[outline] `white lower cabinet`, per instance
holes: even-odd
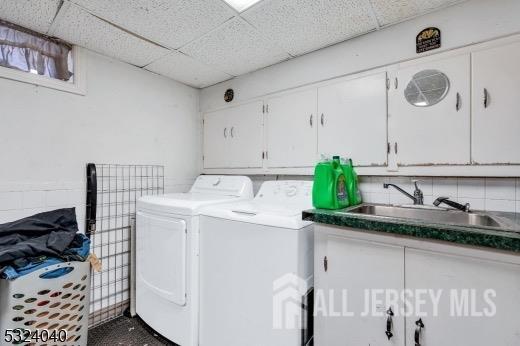
[[[364,241],[330,235],[323,235],[318,233],[314,236],[316,240],[315,283],[315,345],[322,346],[351,346],[369,345],[373,346],[388,345],[405,346],[404,317],[393,316],[390,331],[393,335],[389,340],[386,334],[388,316],[387,311],[390,307],[383,302],[367,305],[365,297],[377,293],[375,290],[400,291],[404,290],[404,247]]]
[[[405,258],[406,288],[416,293],[415,302],[419,300],[417,294],[424,291],[424,305],[419,309],[427,315],[423,316],[417,310],[406,319],[407,345],[415,345],[416,323],[420,318],[425,328],[418,330],[417,341],[423,346],[447,345],[480,346],[520,346],[520,265],[509,264],[464,256],[453,255],[407,248]],[[436,316],[430,293],[440,297]]]
[[[330,226],[317,225],[315,229],[315,346],[378,346],[382,345],[449,346],[520,346],[520,259],[504,260],[502,254],[491,252],[394,237],[382,235],[368,235],[364,232]],[[386,335],[389,307],[392,307],[391,338]]]

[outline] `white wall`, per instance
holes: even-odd
[[[77,205],[81,231],[83,229],[85,190],[85,166],[86,162],[132,164],[159,164],[165,166],[166,186],[167,191],[187,189],[201,169],[201,122],[199,112],[199,91],[174,81],[85,50],[87,73],[87,96],[82,96],[0,78],[0,223],[49,209]]]
[[[432,54],[520,32],[520,0],[471,0],[466,2],[393,26],[312,53],[203,89],[201,93],[201,111],[226,107],[223,99],[224,91],[228,88],[234,88],[236,97],[234,102],[241,102],[256,97],[308,84],[375,68],[419,57],[415,51],[415,37],[419,31],[429,26],[439,27],[442,32],[442,48],[431,52]]]

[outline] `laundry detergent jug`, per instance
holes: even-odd
[[[334,156],[332,161],[326,161],[317,164],[315,168],[313,190],[313,207],[321,209],[339,209],[349,207],[349,199],[347,187],[347,181],[340,160],[339,156]]]
[[[352,160],[350,159],[344,161],[342,159],[342,168],[346,179],[347,189],[347,193],[349,197],[349,205],[352,206],[357,205],[362,203],[361,194],[358,185],[358,177],[353,166]]]

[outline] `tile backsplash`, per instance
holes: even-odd
[[[472,209],[476,210],[520,212],[520,178],[476,178],[454,177],[397,177],[375,176],[361,176],[360,181],[360,188],[364,202],[372,203],[397,204],[411,204],[411,200],[393,188],[383,189],[383,183],[392,183],[398,185],[410,193],[414,193],[413,180],[418,180],[418,185],[423,192],[425,204],[431,205],[437,197],[447,197],[460,203],[470,203]],[[264,176],[251,176],[256,193],[262,182],[268,180],[285,180],[289,179],[302,180],[310,180],[312,176],[302,176],[266,175]]]
[[[397,177],[363,176],[360,180],[360,189],[362,193],[363,201],[371,203],[410,204],[411,200],[392,188],[388,189],[383,189],[383,183],[393,183],[398,185],[409,192],[413,192],[413,180],[419,180],[419,185],[424,194],[425,204],[432,204],[437,197],[443,196],[462,203],[470,203],[472,209],[477,210],[520,212],[520,178],[461,178],[455,177],[443,178],[421,177],[414,178],[408,177]],[[63,207],[75,206],[81,231],[84,226],[84,208],[85,203],[84,182],[62,183],[55,182],[47,183],[14,183],[0,185],[0,223],[12,221],[36,213]],[[263,175],[251,176],[254,186],[254,192],[257,192],[262,182],[269,180],[311,180],[313,176]],[[166,178],[165,185],[166,192],[186,192],[194,179],[176,179]]]
[[[413,192],[413,180],[419,180],[418,185],[423,192],[425,204],[431,205],[437,197],[447,197],[460,203],[470,203],[472,209],[476,210],[520,212],[520,178],[473,178],[451,177],[447,178],[427,177],[388,177],[362,176],[360,180],[360,188],[364,202],[399,204],[410,204],[411,200],[393,188],[383,189],[383,183],[392,183],[398,185],[411,193]]]

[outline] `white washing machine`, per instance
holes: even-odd
[[[148,325],[168,339],[181,346],[198,346],[199,278],[199,212],[202,207],[215,204],[253,198],[252,182],[248,177],[236,176],[203,176],[198,177],[188,193],[181,193],[141,197],[137,203],[136,234],[136,312]]]
[[[312,303],[313,271],[313,223],[302,220],[302,211],[312,208],[312,181],[268,181],[263,183],[255,198],[249,201],[207,207],[202,210],[200,222],[201,236],[200,241],[201,251],[200,342],[200,346],[299,346],[308,344],[312,336],[312,307]]]

